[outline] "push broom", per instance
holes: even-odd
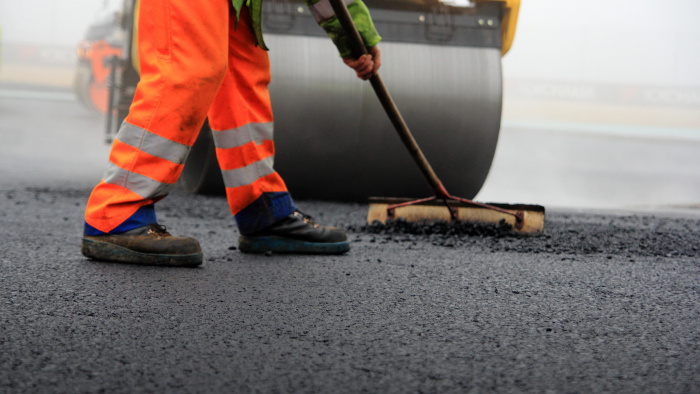
[[[396,198],[371,197],[367,221],[371,223],[377,221],[384,223],[388,220],[400,218],[409,221],[423,222],[437,220],[445,220],[489,224],[496,224],[503,221],[508,222],[517,233],[539,233],[543,232],[545,210],[543,206],[536,205],[484,204],[450,195],[439,179],[416,142],[383,82],[377,73],[369,79],[378,98],[405,146],[429,184],[435,195],[431,197],[415,200]],[[353,54],[356,58],[369,53],[351,17],[343,0],[329,0],[336,15],[349,40]]]

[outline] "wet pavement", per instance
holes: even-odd
[[[348,228],[353,249],[343,257],[245,255],[236,250],[237,232],[223,197],[189,196],[177,191],[158,205],[159,220],[174,234],[199,238],[206,261],[197,269],[175,269],[92,262],[79,255],[83,211],[91,187],[99,178],[108,149],[101,144],[100,122],[71,101],[1,100],[0,105],[1,166],[0,193],[0,391],[5,392],[213,392],[696,392],[700,390],[700,347],[699,343],[700,215],[695,211],[657,211],[548,209],[544,236],[523,237],[500,233],[481,235],[440,224],[429,230],[397,225],[386,228],[365,225],[366,205],[303,201],[298,206],[322,223]]]

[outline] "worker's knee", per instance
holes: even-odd
[[[217,90],[223,81],[227,68],[227,62],[225,58],[219,60],[210,62],[206,65],[202,65],[191,70],[189,74],[192,83],[198,84],[194,88],[206,89],[208,88]]]
[[[215,61],[210,63],[208,67],[205,67],[197,73],[197,77],[204,83],[209,83],[216,87],[217,91],[223,80],[225,75],[227,71],[228,65],[227,60],[225,56]]]
[[[180,72],[172,73],[168,79],[175,91],[180,91],[197,92],[206,96],[214,94],[219,88],[226,73],[227,67],[226,58],[221,61],[211,61],[204,64],[200,63],[195,66],[183,68]]]

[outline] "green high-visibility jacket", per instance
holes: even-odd
[[[368,9],[364,3],[360,0],[356,0],[347,6],[349,12],[366,46],[370,47],[376,45],[381,39],[373,23]],[[256,44],[267,51],[268,49],[264,42],[262,35],[261,21],[262,17],[262,4],[263,0],[232,0],[232,4],[236,12],[237,21],[240,14],[240,10],[244,5],[249,7],[256,39]],[[351,49],[347,37],[336,16],[332,16],[319,22],[320,26],[324,29],[331,38],[338,49],[342,57],[351,55]],[[324,0],[303,0],[308,7]]]

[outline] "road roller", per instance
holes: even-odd
[[[434,0],[365,0],[382,39],[382,77],[410,129],[445,186],[456,195],[472,199],[481,188],[490,169],[498,139],[502,112],[502,82],[501,57],[512,47],[520,0],[481,0],[446,2]],[[295,198],[325,200],[366,202],[369,196],[389,196],[419,197],[430,193],[430,189],[398,138],[372,89],[343,64],[335,47],[303,3],[292,0],[264,0],[262,21],[265,40],[270,50],[272,81],[269,87],[274,114],[276,151],[274,165]],[[113,58],[110,76],[106,136],[110,142],[128,111],[138,79],[133,32],[136,0],[126,0],[120,24],[126,33],[121,58]],[[187,159],[179,182],[187,193],[225,194],[210,128],[205,123]]]

